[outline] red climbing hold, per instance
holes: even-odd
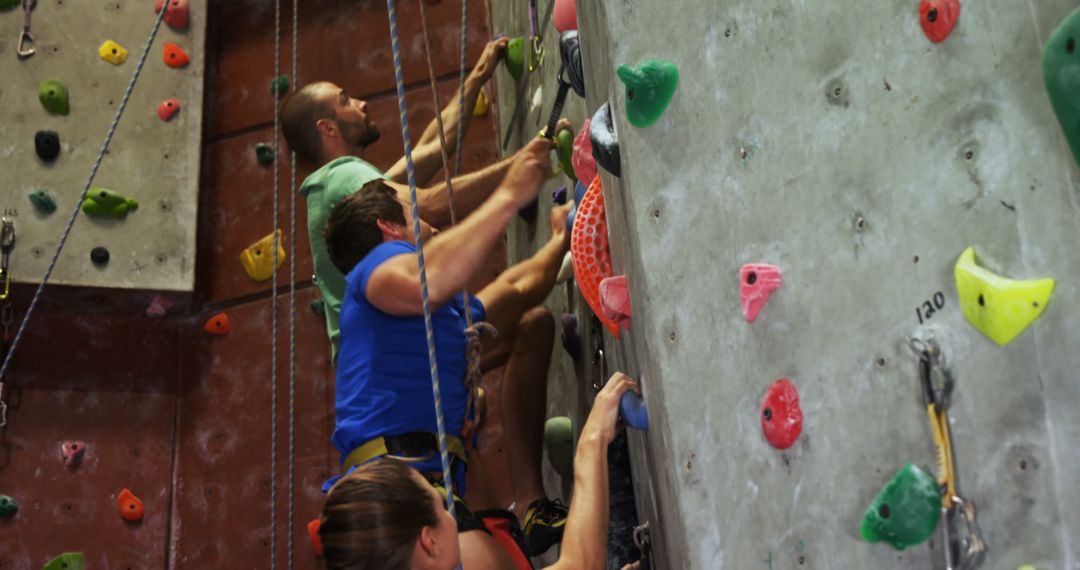
[[[555,2],[553,10],[553,16],[552,23],[557,30],[561,33],[571,30],[577,30],[578,26],[576,12],[576,4],[575,0],[552,0]]]
[[[190,13],[189,0],[169,0],[168,9],[164,17],[164,22],[172,28],[182,30],[189,27]],[[155,7],[155,14],[160,12],[165,0],[157,0]]]
[[[312,549],[316,556],[322,556],[324,551],[319,532],[321,524],[319,519],[317,518],[310,521],[307,526],[308,533]]]
[[[591,119],[586,119],[581,129],[574,140],[573,147],[573,152],[571,160],[575,174],[580,181],[592,181],[596,176],[597,170],[595,157],[593,157],[591,139],[589,133],[590,131]]]
[[[603,310],[606,317],[628,330],[630,326],[631,305],[626,275],[620,275],[604,279],[600,282],[599,291]]]
[[[86,445],[80,441],[64,441],[61,445],[61,452],[65,466],[72,467],[78,464],[81,460],[85,451]]]
[[[781,268],[772,265],[758,264],[748,264],[741,267],[740,276],[741,301],[745,319],[749,322],[753,322],[757,317],[760,311],[768,301],[770,294],[781,286]]]
[[[209,333],[217,335],[225,335],[229,333],[231,329],[231,325],[229,317],[227,313],[222,312],[211,317],[204,325],[204,330]]]
[[[960,15],[960,0],[921,0],[919,8],[920,23],[926,36],[931,42],[936,43],[944,41],[952,32]]]
[[[177,68],[185,67],[190,62],[190,58],[180,46],[167,42],[164,45],[164,52],[163,57],[164,63],[170,67]]]
[[[766,394],[760,410],[762,430],[767,441],[774,447],[781,450],[790,448],[801,434],[803,417],[799,402],[798,393],[793,383],[787,379],[780,379],[771,386]]]
[[[160,104],[157,109],[157,114],[162,121],[167,121],[174,117],[180,110],[181,106],[179,101],[174,98],[170,98]]]
[[[600,299],[600,282],[612,274],[601,178],[596,175],[577,208],[571,238],[571,250],[576,281],[587,303],[608,331],[618,339],[620,335],[620,329],[616,323],[605,315]]]
[[[137,522],[143,519],[144,513],[144,508],[142,502],[129,490],[125,488],[120,492],[118,500],[121,517],[130,522]]]

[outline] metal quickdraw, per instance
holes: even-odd
[[[558,78],[559,89],[547,124],[544,130],[540,131],[539,136],[551,140],[556,136],[555,129],[562,112],[568,94],[571,87],[571,83],[565,79],[565,67],[560,72]]]
[[[958,495],[954,462],[953,446],[949,429],[947,411],[951,394],[954,387],[954,380],[945,365],[945,360],[937,343],[932,340],[927,341],[911,338],[908,343],[913,352],[919,357],[920,383],[938,458],[938,479],[942,500],[942,519],[943,545],[947,570],[970,570],[976,568],[981,562],[986,550],[977,523],[974,501],[963,499]],[[958,519],[964,523],[961,529],[957,524]]]
[[[543,61],[544,54],[543,39],[539,32],[537,25],[538,20],[537,15],[537,7],[536,0],[529,0],[529,11],[531,39],[531,46],[529,57],[528,70],[533,73],[539,68]],[[554,5],[554,0],[551,0],[549,6],[552,9]],[[547,21],[544,26],[546,29]]]
[[[28,58],[36,53],[36,47],[35,40],[31,32],[31,18],[33,9],[36,4],[36,0],[23,0],[22,5],[24,13],[24,23],[17,46],[17,56],[21,59]]]
[[[14,319],[13,303],[10,297],[11,289],[11,280],[9,268],[10,255],[15,245],[16,235],[14,223],[6,218],[0,218],[0,278],[3,282],[3,288],[0,294],[0,326],[2,326],[2,340],[0,340],[0,356],[6,357],[11,343],[11,325]],[[0,429],[7,425],[7,403],[3,400],[4,390],[4,379],[0,376]]]
[[[603,330],[599,321],[596,317],[592,317],[591,322],[591,336],[593,348],[593,355],[591,365],[592,386],[598,391],[601,390],[608,379],[606,354],[604,349]]]
[[[509,125],[503,139],[502,150],[506,152],[512,136],[520,121],[521,114],[525,107],[524,102],[525,92],[529,83],[531,73],[523,73],[517,84],[515,95],[515,104]],[[542,50],[542,43],[544,35],[552,16],[555,2],[551,0],[548,5],[542,27],[537,29],[532,23],[535,19],[533,12],[535,8],[535,0],[531,0],[530,21],[531,22],[533,42],[538,42]],[[532,67],[532,56],[530,53],[530,65],[526,66],[528,72],[535,71]]]

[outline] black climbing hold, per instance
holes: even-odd
[[[560,37],[560,48],[563,70],[565,70],[567,78],[576,94],[581,97],[585,97],[585,81],[581,56],[579,36],[576,30],[563,32]]]
[[[273,163],[276,156],[274,148],[272,145],[265,143],[257,143],[255,146],[255,152],[258,162],[263,165],[268,165]]]
[[[96,265],[103,265],[108,263],[110,258],[110,252],[104,247],[99,246],[92,249],[90,255],[91,261]]]
[[[591,118],[589,135],[592,146],[592,153],[598,164],[615,176],[621,176],[620,153],[618,142],[615,133],[611,110],[610,103],[604,103]]]
[[[59,134],[54,131],[44,130],[38,131],[35,135],[35,149],[37,154],[41,160],[48,162],[55,160],[59,155],[61,148]]]
[[[310,308],[314,314],[321,317],[325,316],[325,305],[323,299],[316,299],[310,302]]]

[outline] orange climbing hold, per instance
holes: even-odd
[[[611,265],[601,180],[598,174],[593,180],[581,201],[577,206],[571,240],[571,250],[576,281],[588,305],[611,334],[619,338],[620,330],[616,322],[606,316],[600,297],[600,282],[613,275]]]
[[[310,521],[307,526],[308,533],[312,549],[316,556],[323,556],[324,551],[319,532],[321,524],[319,519],[317,518]]]
[[[130,522],[139,522],[144,516],[144,507],[141,501],[128,489],[124,488],[120,493],[118,500],[121,517]]]
[[[231,325],[229,317],[227,313],[222,312],[213,316],[205,323],[204,328],[205,331],[211,334],[220,335],[227,335],[231,330]]]
[[[189,57],[181,47],[172,43],[166,42],[164,45],[164,56],[163,54],[164,63],[170,67],[177,68],[181,68],[187,66],[190,61]]]

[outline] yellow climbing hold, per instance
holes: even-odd
[[[1018,569],[1016,570],[1037,570],[1035,566],[1029,565],[1025,565],[1018,567]]]
[[[124,63],[128,57],[128,51],[113,40],[107,40],[99,47],[99,56],[104,60],[115,65],[120,65]]]
[[[962,253],[955,266],[955,279],[962,312],[969,323],[1000,346],[1009,343],[1042,314],[1048,303],[1055,284],[1054,279],[1016,280],[999,276],[976,264],[974,248],[969,247]]]
[[[473,116],[478,117],[487,116],[490,105],[490,101],[484,91],[480,89],[473,111]]]
[[[281,230],[277,231],[277,263],[275,268],[273,251],[274,241],[274,232],[250,246],[241,253],[241,262],[246,273],[255,281],[264,281],[271,278],[275,270],[280,268],[285,262],[286,253],[282,245]]]

